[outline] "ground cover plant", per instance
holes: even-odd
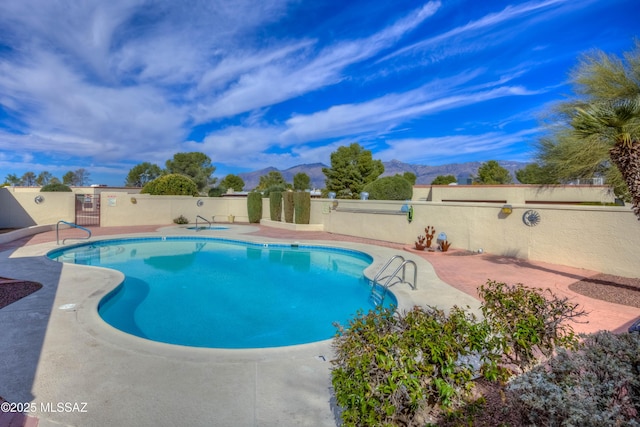
[[[518,401],[515,395],[507,395],[509,380],[527,375],[541,362],[553,357],[557,349],[578,350],[580,341],[566,321],[577,319],[585,313],[566,299],[540,289],[489,281],[481,287],[483,319],[478,319],[467,309],[454,307],[447,313],[433,307],[415,307],[405,314],[382,308],[366,313],[361,312],[345,326],[339,325],[334,342],[335,358],[332,362],[332,382],[337,403],[340,407],[343,426],[499,425],[529,425],[521,422],[526,402]],[[552,407],[544,407],[541,411],[557,411]]]

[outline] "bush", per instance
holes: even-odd
[[[196,196],[198,195],[198,191],[196,183],[188,177],[178,174],[167,174],[159,177],[145,184],[141,191],[142,194],[161,195],[189,195]]]
[[[282,193],[278,191],[269,193],[270,211],[270,219],[273,221],[281,221],[282,213]]]
[[[311,200],[309,192],[300,191],[293,193],[294,203],[294,220],[296,224],[309,224],[310,222]]]
[[[566,320],[572,320],[587,313],[578,309],[576,304],[570,304],[568,298],[558,298],[548,289],[530,288],[521,284],[511,285],[490,280],[479,288],[479,296],[484,302],[481,307],[484,317],[490,322],[495,333],[501,337],[503,344],[504,357],[506,362],[515,366],[523,372],[534,366],[538,361],[536,353],[547,357],[551,356],[557,346],[571,348],[575,347],[578,341],[571,326],[566,324]]]
[[[289,191],[282,193],[283,197],[284,214],[285,222],[289,223],[293,223],[294,219],[294,193]]]
[[[509,397],[517,403],[511,409],[519,411],[524,421],[531,425],[576,426],[640,426],[640,334],[636,333],[617,335],[604,331],[586,336],[577,351],[559,350],[557,356],[512,381],[508,388]]]
[[[250,223],[259,223],[262,216],[262,194],[259,192],[252,192],[248,194],[247,201],[248,215]]]
[[[430,307],[423,309],[416,307],[406,314],[394,314],[391,310],[380,308],[365,315],[361,312],[349,323],[348,330],[340,326],[334,342],[336,358],[333,362],[332,379],[337,403],[343,407],[342,418],[345,426],[404,425],[425,425],[425,419],[419,420],[419,415],[435,407],[451,408],[466,398],[471,390],[471,380],[477,373],[479,369],[489,375],[497,372],[495,343],[490,337],[490,330],[486,322],[478,322],[474,316],[455,306],[447,316],[442,310]],[[477,356],[479,366],[473,366],[471,355]]]
[[[411,200],[413,193],[413,188],[410,182],[401,176],[397,175],[395,176],[389,176],[378,179],[364,187],[363,191],[369,193],[369,199],[374,200]]]
[[[471,394],[477,379],[482,378],[496,385],[508,379],[515,365],[521,370],[530,369],[536,362],[534,355],[548,355],[564,347],[576,348],[577,340],[571,328],[562,324],[586,313],[564,299],[540,289],[489,281],[481,289],[483,320],[479,322],[475,316],[457,307],[453,307],[448,314],[431,307],[424,309],[417,307],[405,314],[399,314],[380,308],[365,315],[360,312],[347,328],[339,327],[334,343],[336,357],[333,361],[332,380],[337,402],[343,409],[342,418],[345,426],[396,425],[423,425],[430,421],[448,418],[456,422],[456,417],[478,414],[485,397]],[[635,367],[640,361],[637,347]],[[431,420],[426,420],[425,413],[430,413]],[[557,425],[542,422],[538,425]]]
[[[188,224],[189,222],[189,221],[185,216],[181,215],[180,216],[174,219],[173,222],[177,224]]]
[[[64,184],[60,183],[51,183],[53,184],[48,184],[41,187],[40,192],[72,192],[72,189],[68,186]]]

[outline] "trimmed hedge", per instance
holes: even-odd
[[[250,223],[259,223],[262,216],[262,208],[263,210],[262,201],[262,194],[259,192],[252,192],[248,194],[247,201],[248,215]]]
[[[141,191],[142,194],[161,195],[185,195],[198,196],[198,191],[196,183],[193,180],[186,176],[178,174],[167,174],[159,177],[145,184]]]
[[[278,191],[274,191],[269,194],[270,210],[270,218],[272,221],[276,221],[280,222],[282,217],[282,193]]]
[[[401,176],[399,175],[380,178],[364,187],[363,192],[368,192],[370,200],[411,200],[413,193],[413,188],[410,182]]]
[[[294,193],[294,211],[295,215],[294,219],[296,224],[309,224],[310,222],[311,200],[309,192],[304,192],[300,191]]]
[[[294,193],[288,191],[283,193],[282,192],[283,197],[284,215],[285,222],[289,223],[293,223],[294,219]]]
[[[48,184],[42,187],[41,186],[40,192],[72,192],[72,189],[68,186],[64,184],[60,183],[51,183],[53,184]]]

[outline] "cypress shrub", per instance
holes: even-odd
[[[278,191],[274,191],[269,194],[270,208],[270,218],[272,221],[276,221],[280,222],[282,215],[282,193]]]
[[[282,193],[283,198],[284,210],[284,214],[285,222],[289,223],[293,223],[294,217],[294,193],[289,191]]]
[[[310,192],[295,192],[294,195],[294,200],[295,224],[310,224],[310,212],[311,208],[310,199]]]
[[[248,215],[250,223],[259,223],[262,216],[262,194],[259,192],[252,192],[248,194],[247,201]]]

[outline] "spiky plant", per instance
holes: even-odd
[[[585,139],[612,145],[609,151],[610,158],[622,174],[630,193],[632,201],[632,209],[640,221],[640,96],[633,98],[616,100],[591,104],[576,108],[571,124],[576,134]]]

